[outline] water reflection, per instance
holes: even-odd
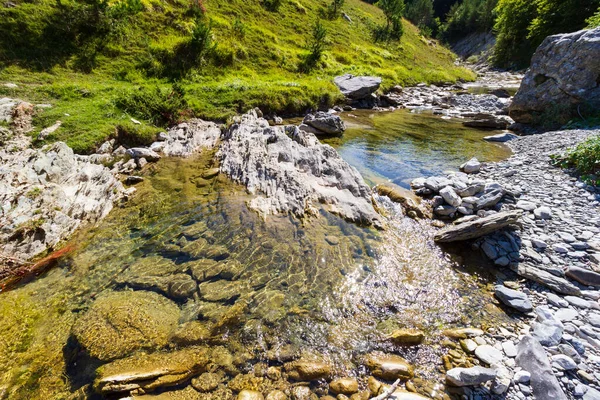
[[[481,161],[498,161],[510,156],[510,151],[505,145],[484,142],[483,137],[497,133],[497,131],[484,131],[463,127],[459,120],[445,120],[430,113],[412,113],[408,110],[397,110],[393,112],[375,112],[367,110],[358,110],[341,115],[349,128],[340,138],[329,138],[324,141],[336,148],[343,158],[360,171],[370,185],[389,181],[407,188],[410,181],[416,177],[436,175],[450,169],[455,169],[472,157],[476,157]]]

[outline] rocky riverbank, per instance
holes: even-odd
[[[471,225],[483,226],[483,220],[512,213],[519,217],[511,222],[513,229],[503,230],[508,224],[494,226],[497,232],[472,241],[472,249],[486,257],[498,268],[496,295],[506,306],[524,314],[520,328],[514,337],[516,362],[503,363],[515,374],[508,398],[525,398],[532,393],[537,398],[573,398],[600,399],[599,385],[600,371],[600,302],[600,189],[587,185],[565,171],[551,164],[551,155],[560,153],[591,136],[600,134],[598,130],[553,132],[515,139],[508,143],[515,154],[504,162],[480,165],[468,171],[473,175],[452,173],[447,176],[415,181],[417,192],[423,195],[439,193],[433,200],[439,217],[446,219],[461,216],[451,227],[445,228],[438,237],[442,239],[459,233],[473,232]],[[523,375],[526,371],[531,387],[524,385]],[[480,229],[474,236],[490,233]],[[514,277],[526,278],[519,282]],[[505,350],[504,357],[511,357]],[[458,239],[474,239],[466,236]]]

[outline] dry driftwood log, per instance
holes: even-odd
[[[490,216],[459,224],[454,226],[450,226],[444,229],[435,236],[434,240],[437,242],[450,242],[461,241],[478,238],[517,223],[522,214],[522,210],[516,210],[512,211],[502,212]]]

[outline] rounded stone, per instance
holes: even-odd
[[[329,387],[333,393],[338,394],[350,395],[358,392],[358,383],[356,379],[348,378],[340,378],[330,382]]]
[[[237,400],[264,400],[264,397],[260,392],[248,390],[242,390],[238,395]]]
[[[170,335],[177,325],[179,316],[179,308],[175,303],[156,293],[144,291],[126,291],[122,292],[113,292],[100,296],[84,314],[74,324],[73,333],[77,340],[90,356],[103,360],[109,360],[123,357],[138,349],[149,349],[160,348],[167,344]]]

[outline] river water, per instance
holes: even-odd
[[[194,323],[211,338],[196,338],[191,342],[222,346],[230,353],[237,372],[228,371],[227,380],[263,362],[278,367],[286,354],[318,357],[333,365],[336,376],[367,376],[360,357],[376,349],[399,354],[415,365],[416,375],[435,382],[440,380],[442,330],[452,327],[489,326],[511,321],[493,302],[489,290],[495,277],[441,251],[432,241],[432,229],[425,223],[402,218],[396,206],[380,198],[391,228],[382,232],[356,226],[323,211],[321,217],[299,221],[283,215],[262,219],[246,207],[247,192],[216,173],[211,153],[188,160],[166,159],[151,167],[132,201],[114,210],[99,226],[82,232],[71,241],[77,250],[41,278],[0,296],[0,398],[66,398],[74,391],[90,392],[96,366],[136,351],[127,335],[136,335],[127,325],[136,311],[145,312],[146,319],[164,318],[164,311],[152,307],[130,310],[115,293],[155,292],[169,299],[174,324],[163,329],[175,331]],[[486,133],[428,114],[417,114],[402,110],[390,113],[355,112],[344,116],[349,128],[342,138],[327,139],[349,163],[358,168],[370,185],[387,181],[406,187],[412,178],[453,169],[472,156],[489,162],[508,156],[508,149],[482,140]],[[415,348],[398,347],[386,339],[397,328],[418,328],[426,333],[425,343]],[[166,351],[183,346],[171,331],[164,339],[138,345],[148,351]],[[90,308],[102,298],[115,307],[90,322]],[[193,290],[176,291],[182,281]],[[201,269],[207,265],[223,270]]]

